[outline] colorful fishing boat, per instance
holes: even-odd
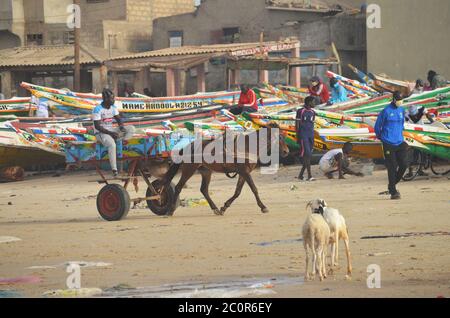
[[[0,100],[0,116],[12,115],[19,116],[28,116],[30,112],[30,110],[33,111],[37,108],[36,107],[32,105],[29,97],[27,98],[15,98],[4,100]]]
[[[117,106],[120,112],[127,116],[140,115],[145,115],[157,113],[169,113],[183,110],[198,109],[216,104],[231,105],[237,103],[241,93],[237,91],[231,92],[225,92],[205,93],[186,96],[151,98],[127,98],[117,97],[115,105]],[[33,95],[47,100],[52,108],[74,115],[90,114],[95,106],[101,103],[101,95],[78,93],[45,87],[23,82],[21,86],[30,91]]]
[[[33,135],[14,128],[10,123],[7,122],[0,125],[0,167],[15,166],[20,166],[25,169],[33,169],[39,166],[55,166],[64,164],[64,153],[62,152],[60,147],[50,140],[38,139]]]
[[[154,114],[171,113],[182,111],[203,109],[208,107],[217,105],[230,106],[238,103],[240,96],[240,91],[221,91],[223,92],[202,93],[184,96],[152,98],[142,96],[138,98],[129,98],[117,97],[115,104],[123,115],[128,117],[135,116],[145,116]],[[78,93],[64,90],[49,88],[24,82],[20,85],[29,91],[34,95],[40,98],[47,100],[51,108],[73,115],[82,115],[91,114],[94,107],[101,103],[101,95]],[[278,98],[267,98],[259,101],[259,106],[265,106],[269,107],[286,105],[286,102]]]

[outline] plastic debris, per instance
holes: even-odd
[[[0,290],[0,298],[19,298],[23,297],[18,291],[14,290]]]
[[[293,191],[298,190],[298,186],[294,185],[291,185],[290,190],[291,191]]]
[[[21,239],[16,237],[8,236],[0,236],[0,243],[8,243],[17,241],[21,241]]]
[[[114,265],[112,263],[98,262],[75,261],[70,261],[68,262],[67,262],[55,265],[47,265],[35,266],[27,267],[27,269],[55,269],[59,267],[66,267],[70,265],[70,264],[74,264],[79,265],[79,266],[84,268],[91,267],[106,267]]]
[[[270,246],[276,244],[291,244],[303,242],[303,240],[301,239],[290,239],[286,240],[277,240],[268,242],[250,243],[251,245],[264,246]]]
[[[53,290],[42,293],[44,297],[91,297],[102,294],[102,290],[98,288],[82,288],[80,289],[75,289],[57,290]]]
[[[378,253],[372,253],[366,255],[368,256],[383,256],[390,255],[393,253],[389,252],[382,252]]]
[[[204,206],[208,206],[208,203],[205,199],[201,198],[197,199],[193,198],[187,198],[189,199],[184,199],[180,201],[180,206],[185,207],[193,207]]]
[[[0,285],[6,285],[19,284],[34,283],[38,283],[42,281],[42,280],[40,277],[36,276],[21,276],[23,277],[9,278],[0,278]]]
[[[119,285],[109,289],[105,289],[100,297],[129,298],[233,298],[277,294],[273,289],[275,283],[277,286],[284,285],[296,285],[304,283],[303,279],[298,277],[291,277],[285,276],[283,277],[262,279],[260,278],[249,278],[220,282],[185,282],[181,283],[147,287],[129,288],[126,284],[124,289]]]

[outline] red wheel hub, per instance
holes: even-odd
[[[100,202],[101,212],[106,215],[109,216],[114,216],[115,212],[116,214],[120,207],[120,199],[119,195],[116,191],[110,190],[103,192],[100,198]]]

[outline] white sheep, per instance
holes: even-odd
[[[306,254],[306,261],[305,280],[314,280],[317,272],[319,275],[320,281],[327,277],[326,269],[325,265],[326,261],[326,253],[330,235],[330,228],[322,216],[318,214],[309,215],[304,224],[302,230],[303,242]],[[311,251],[313,256],[312,263],[312,270],[310,274],[309,270],[309,260],[310,256],[309,251]]]
[[[344,240],[345,247],[346,251],[347,261],[347,278],[351,276],[352,272],[352,268],[350,256],[349,239],[348,231],[345,220],[338,210],[328,207],[326,202],[322,199],[316,199],[308,203],[307,207],[311,207],[312,213],[322,215],[325,220],[329,226],[331,234],[330,238],[331,250],[331,266],[333,267],[338,266],[339,240]]]

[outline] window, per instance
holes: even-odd
[[[27,37],[27,45],[42,45],[43,43],[43,35],[41,34],[28,34]]]
[[[169,34],[169,46],[170,48],[175,47],[179,47],[183,46],[183,31],[170,31]]]
[[[68,32],[64,32],[63,37],[63,43],[66,44],[74,44],[75,40],[75,36],[74,31],[66,31]]]
[[[234,27],[230,28],[223,28],[223,43],[234,43],[239,42],[240,32],[240,31],[239,27]]]

